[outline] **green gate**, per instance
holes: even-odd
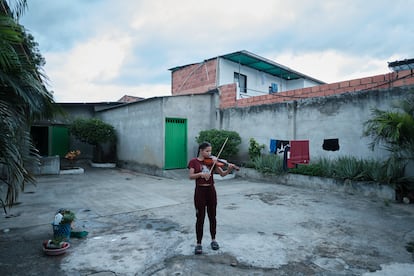
[[[165,169],[179,169],[186,168],[187,164],[187,123],[186,119],[178,118],[166,118],[165,125]]]
[[[67,127],[63,126],[50,126],[49,129],[49,149],[48,151],[50,156],[60,155],[58,156],[63,157],[64,157],[69,150],[69,132]]]

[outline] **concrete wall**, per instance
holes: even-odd
[[[372,117],[371,108],[389,110],[394,102],[404,98],[409,93],[408,89],[396,88],[349,93],[330,96],[256,106],[223,109],[219,109],[219,94],[215,93],[175,96],[154,98],[102,111],[97,113],[100,118],[115,127],[119,139],[117,145],[119,163],[121,167],[130,168],[135,170],[154,173],[164,168],[165,118],[182,118],[187,119],[188,134],[187,139],[187,156],[188,160],[196,155],[197,145],[195,138],[201,130],[206,130],[215,128],[235,131],[240,134],[242,141],[239,154],[236,158],[239,162],[248,160],[249,139],[253,138],[258,142],[266,146],[265,152],[269,150],[270,139],[285,140],[310,140],[310,160],[320,157],[327,157],[331,158],[350,155],[363,158],[385,159],[387,152],[378,148],[374,152],[367,148],[372,139],[363,136],[363,123]],[[339,138],[340,150],[335,152],[322,150],[323,139]]]
[[[117,150],[119,166],[144,172],[156,173],[164,167],[165,123],[165,118],[182,118],[187,119],[187,155],[188,160],[196,155],[197,145],[195,138],[201,130],[215,128],[216,111],[218,104],[218,96],[214,93],[207,94],[176,96],[153,98],[96,113],[101,119],[115,127],[118,137]]]
[[[408,90],[396,88],[389,90],[375,90],[342,94],[332,96],[298,100],[294,101],[238,108],[230,108],[221,110],[221,128],[238,132],[242,138],[238,160],[243,161],[248,160],[249,139],[254,138],[257,142],[266,146],[266,151],[269,151],[270,139],[283,140],[310,140],[310,155],[311,159],[319,157],[334,157],[350,155],[365,158],[383,159],[388,155],[386,151],[378,149],[373,152],[368,147],[371,139],[363,136],[363,123],[372,117],[371,108],[377,108],[385,110],[389,110],[394,102],[406,97]],[[322,149],[323,140],[338,137],[340,146],[340,151],[326,151]]]
[[[187,119],[188,134],[187,141],[187,156],[188,160],[196,155],[197,144],[195,138],[200,131],[214,128],[235,131],[239,133],[242,139],[239,156],[234,159],[240,162],[248,160],[249,139],[253,138],[269,150],[270,139],[287,140],[310,140],[310,160],[320,157],[354,156],[363,158],[385,159],[389,153],[378,148],[373,152],[368,146],[372,139],[363,136],[363,124],[372,117],[371,109],[375,107],[384,110],[392,109],[393,103],[406,97],[410,91],[414,77],[400,72],[398,77],[394,73],[356,80],[285,92],[301,94],[303,98],[294,97],[290,100],[284,98],[279,102],[262,103],[255,98],[268,99],[261,96],[238,100],[234,99],[235,84],[224,85],[210,93],[153,98],[99,112],[98,116],[115,127],[119,138],[117,149],[121,167],[125,167],[141,171],[145,168],[152,173],[164,167],[165,119],[169,117]],[[324,139],[339,138],[340,151],[323,151],[322,146]],[[377,88],[362,89],[355,92],[344,92],[341,87],[353,84],[348,89],[365,87],[377,83]],[[230,108],[223,108],[223,104],[232,102]],[[327,95],[318,95],[321,91]],[[308,98],[309,94],[315,97]]]
[[[344,81],[335,83],[327,84],[275,93],[259,96],[239,99],[236,95],[236,89],[227,91],[226,94],[221,94],[220,104],[220,108],[242,107],[274,103],[279,102],[291,101],[299,99],[321,97],[346,93],[379,89],[390,89],[396,87],[403,87],[414,86],[414,74],[412,70],[407,70],[405,71],[395,72],[358,79]]]
[[[40,159],[40,163],[37,165],[33,164],[33,165],[28,167],[27,170],[35,175],[58,175],[60,172],[60,158],[57,154],[57,156],[53,156],[41,157]]]

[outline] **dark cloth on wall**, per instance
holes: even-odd
[[[285,147],[290,144],[290,141],[286,140],[278,140],[277,143],[276,148],[277,146],[277,153],[281,153],[284,152]]]
[[[269,150],[270,148],[270,153],[278,154],[279,153],[283,153],[286,145],[289,145],[290,141],[286,140],[282,140],[270,139],[270,143]]]
[[[330,151],[336,151],[340,149],[339,143],[339,139],[335,138],[337,139],[324,139],[323,146],[321,147],[325,150]]]

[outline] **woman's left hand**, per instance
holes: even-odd
[[[235,165],[231,163],[229,163],[228,166],[228,170],[233,170],[235,167]]]

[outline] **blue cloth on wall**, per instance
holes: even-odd
[[[270,143],[269,150],[270,148],[270,153],[276,153],[277,149],[277,140],[273,139],[270,139]]]

